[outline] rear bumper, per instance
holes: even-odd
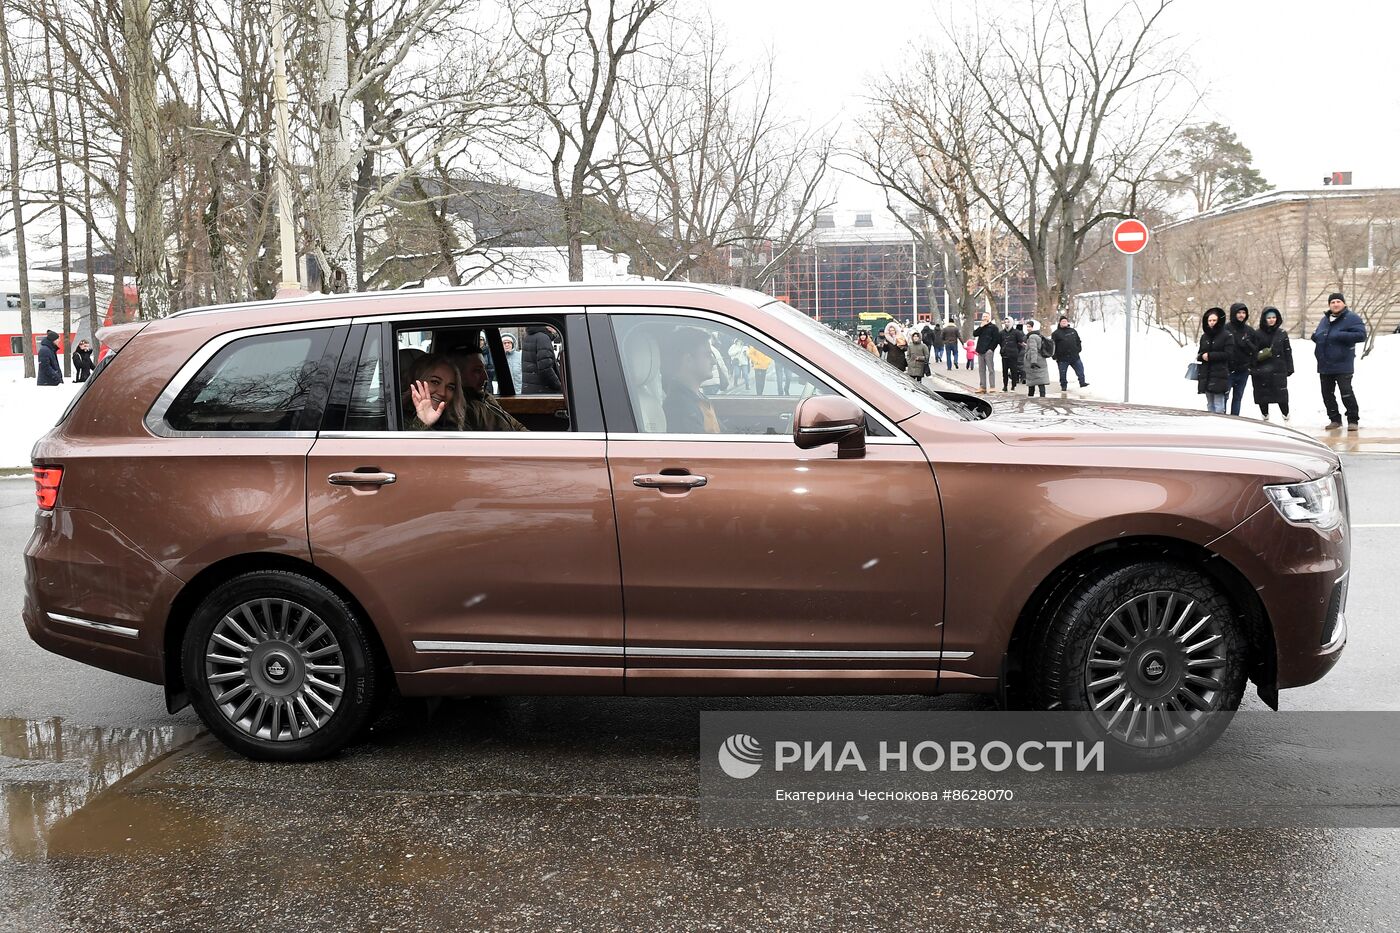
[[[36,526],[25,550],[25,591],[22,617],[30,639],[49,651],[102,669],[154,683],[163,683],[164,627],[170,603],[181,583],[98,515],[85,510],[59,509],[36,513]]]
[[[1242,572],[1260,596],[1274,636],[1278,689],[1311,684],[1327,674],[1340,658],[1346,642],[1345,604],[1349,577],[1350,533],[1347,523],[1328,532],[1288,524],[1273,507],[1267,505],[1210,547]]]

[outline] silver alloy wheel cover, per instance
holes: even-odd
[[[225,614],[215,626],[205,646],[205,677],[214,703],[227,720],[246,735],[267,741],[282,742],[302,739],[319,730],[338,712],[346,681],[344,651],[328,626],[310,608],[283,598],[264,598],[246,601]]]
[[[1136,595],[1113,611],[1101,625],[1090,644],[1085,670],[1089,705],[1102,728],[1112,737],[1135,747],[1163,747],[1195,733],[1211,714],[1224,711],[1225,683],[1220,677],[1227,664],[1223,623],[1201,610],[1195,598],[1165,590]]]

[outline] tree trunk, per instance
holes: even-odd
[[[44,53],[47,83],[51,134],[54,158],[54,167],[60,231],[60,258],[64,338],[64,376],[71,375],[72,342],[68,337],[74,330],[72,323],[70,257],[65,188],[57,114],[56,97],[54,90],[55,79],[49,34],[44,30]]]
[[[564,205],[564,215],[567,240],[568,280],[574,282],[582,281],[584,276],[583,257],[583,197],[576,193],[571,195]]]
[[[344,292],[358,279],[353,240],[355,183],[354,174],[358,160],[355,155],[356,128],[346,98],[349,88],[347,29],[347,0],[317,0],[322,54],[319,108],[320,146],[316,155],[318,252],[323,264],[322,289],[331,292]]]
[[[117,194],[114,210],[116,220],[113,241],[113,288],[112,299],[113,323],[124,323],[129,313],[126,304],[125,280],[127,272],[127,259],[129,231],[126,215],[126,207],[128,198],[129,162],[129,145],[124,137],[119,147]],[[138,293],[138,310],[143,299]]]
[[[26,244],[22,211],[20,153],[18,139],[18,118],[15,105],[14,81],[4,0],[0,0],[0,74],[3,78],[8,119],[8,142],[11,179],[10,189],[14,219],[20,300],[20,313],[23,344],[24,375],[27,380],[36,376]]]
[[[128,92],[128,136],[131,141],[131,170],[135,208],[134,257],[141,316],[147,319],[165,317],[170,311],[170,290],[165,239],[162,187],[163,155],[160,142],[152,38],[151,0],[123,0],[123,31],[127,48]]]
[[[100,320],[97,303],[93,224],[89,222],[84,224],[85,234],[85,264],[88,310],[88,327],[94,350],[100,354],[100,344],[96,338]],[[77,96],[78,124],[80,128],[83,157],[83,200],[84,216],[90,219],[94,216],[94,207],[91,180],[91,157],[90,138],[83,98],[81,94]]]

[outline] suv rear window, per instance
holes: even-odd
[[[185,432],[285,432],[301,430],[307,409],[318,409],[330,381],[322,362],[332,329],[326,328],[252,336],[236,340],[220,350],[181,390],[166,412],[165,420],[172,429]],[[311,414],[319,418],[319,409]]]

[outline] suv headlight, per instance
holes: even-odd
[[[1275,507],[1285,520],[1294,525],[1310,526],[1325,530],[1337,527],[1342,519],[1335,474],[1330,474],[1319,479],[1304,483],[1265,486],[1264,489]]]

